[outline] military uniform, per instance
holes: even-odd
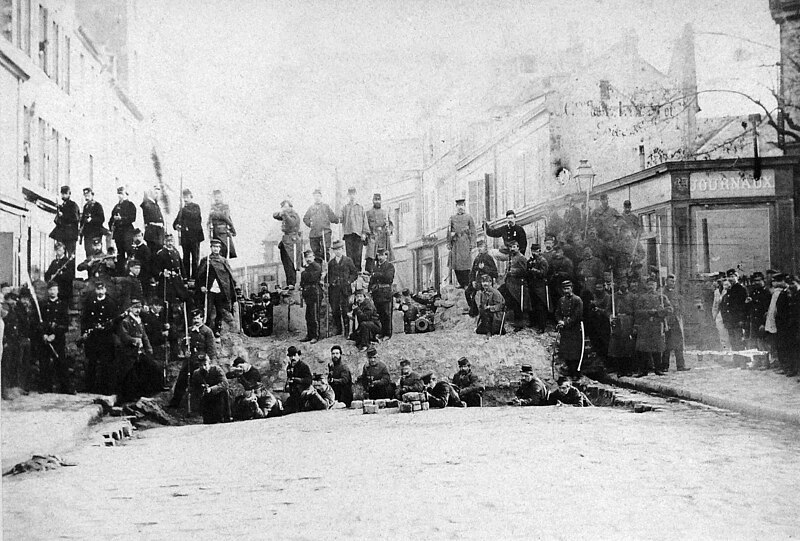
[[[425,390],[425,386],[421,378],[417,373],[413,371],[406,375],[401,375],[395,393],[395,398],[401,400],[404,394],[409,393],[420,393]]]
[[[232,415],[235,420],[248,420],[252,419],[278,416],[283,412],[281,403],[274,394],[264,387],[260,372],[253,365],[246,372],[236,371],[230,371],[225,376],[230,380],[235,380],[243,387],[245,394],[238,395],[233,399]]]
[[[163,216],[160,208],[157,202],[149,198],[145,197],[140,205],[142,209],[142,218],[145,225],[144,235],[144,239],[150,248],[151,252],[155,254],[162,248],[164,244],[165,226]]]
[[[659,293],[644,292],[637,295],[634,316],[637,336],[636,345],[636,353],[638,360],[640,375],[646,375],[653,369],[659,374],[661,370],[661,356],[666,348],[664,326],[666,318],[673,312],[669,299]]]
[[[365,348],[369,346],[371,342],[375,340],[381,329],[380,322],[380,317],[372,300],[365,296],[364,300],[354,308],[354,315],[358,323],[358,327],[355,332],[356,336],[356,346],[360,348]]]
[[[140,318],[129,313],[122,320],[118,326],[116,348],[116,389],[121,401],[130,401],[135,400],[142,396],[148,396],[160,390],[161,386],[162,371],[152,358],[153,350]]]
[[[195,280],[195,283],[204,287],[207,285],[209,300],[209,308],[213,305],[215,313],[214,326],[215,333],[220,334],[223,317],[229,317],[235,297],[235,290],[236,284],[230,267],[226,259],[213,253],[201,260]],[[200,298],[197,306],[203,305],[204,299]],[[206,319],[210,320],[210,313],[206,315]]]
[[[563,322],[563,326],[560,330],[559,351],[559,358],[566,363],[572,376],[578,376],[578,366],[584,347],[584,335],[582,323],[583,315],[583,300],[573,293],[559,298],[555,312],[555,320]]]
[[[382,336],[388,338],[392,336],[392,317],[393,309],[392,286],[395,274],[395,270],[394,265],[387,260],[382,264],[376,265],[370,279],[369,285],[369,289],[380,319],[381,331]]]
[[[635,352],[634,316],[635,306],[635,296],[632,292],[618,293],[615,298],[616,310],[616,317],[611,320],[611,328],[608,351],[608,356],[612,363],[616,365],[618,375],[623,376],[631,375],[633,368],[633,359]]]
[[[104,237],[110,233],[103,225],[105,221],[104,209],[99,202],[93,200],[85,202],[80,220],[80,234],[82,237],[86,254],[91,253],[93,239],[97,237]]]
[[[392,260],[392,250],[390,234],[391,221],[386,210],[379,208],[373,207],[366,211],[367,225],[369,232],[366,249],[366,272],[373,272],[377,257],[377,253],[382,250],[387,250],[389,253],[389,260]]]
[[[456,214],[450,217],[447,238],[449,249],[449,265],[455,274],[460,287],[465,288],[468,284],[472,260],[471,253],[472,248],[475,242],[475,226],[473,218],[468,214]]]
[[[368,363],[364,365],[360,379],[365,392],[370,399],[394,398],[394,385],[391,380],[390,374],[387,366],[382,361],[377,361],[374,366]]]
[[[334,335],[343,334],[348,337],[350,332],[348,314],[350,305],[349,299],[352,292],[352,284],[358,276],[354,262],[348,257],[343,255],[339,258],[332,257],[328,264],[328,270],[327,281],[329,285],[329,303],[333,320]]]
[[[470,308],[470,316],[474,317],[478,315],[478,310],[475,301],[475,296],[480,286],[480,281],[481,275],[486,274],[496,280],[499,276],[496,263],[493,257],[488,253],[479,253],[472,262],[472,266],[468,278],[469,283],[465,290],[465,297]]]
[[[74,256],[71,258],[65,255],[64,257],[54,259],[50,264],[44,275],[45,282],[55,281],[58,285],[59,291],[58,297],[63,300],[68,304],[72,301],[73,284],[75,277],[75,268]]]
[[[57,242],[63,243],[67,255],[74,255],[76,247],[78,236],[80,216],[80,210],[77,204],[70,199],[68,199],[57,205],[57,211],[54,219],[55,227],[49,236]]]
[[[202,366],[193,372],[192,377],[193,396],[198,396],[204,424],[212,424],[230,421],[231,416],[229,388],[225,374],[219,366],[212,365],[207,369]]]
[[[66,356],[66,336],[69,326],[69,320],[67,303],[59,298],[52,300],[48,299],[41,305],[42,319],[38,333],[41,343],[40,369],[41,387],[42,391],[51,392],[55,378],[60,392],[67,393],[73,392],[69,371],[70,365]],[[53,342],[47,342],[43,339],[43,335],[55,335]]]
[[[180,243],[183,253],[183,276],[193,276],[199,263],[199,251],[200,245],[205,238],[202,223],[201,209],[195,202],[190,202],[183,205],[180,209],[173,223],[173,229],[179,231],[180,239]]]
[[[474,374],[471,370],[465,373],[459,370],[452,378],[451,382],[458,392],[459,399],[470,407],[480,407],[482,403],[482,398],[485,388],[480,384],[478,376]]]
[[[476,333],[481,334],[498,335],[503,334],[502,322],[505,309],[505,300],[502,294],[496,288],[490,287],[488,289],[484,288],[480,290],[476,293],[475,300],[478,311],[478,320]]]
[[[165,245],[155,256],[153,264],[153,269],[156,276],[158,276],[158,286],[157,295],[163,300],[173,303],[177,301],[184,301],[189,299],[189,294],[183,280],[183,268],[180,253],[174,248],[170,249]]]
[[[683,308],[683,302],[681,297],[675,287],[665,287],[664,294],[671,304],[673,311],[667,318],[667,327],[665,331],[665,349],[661,356],[660,371],[665,372],[669,372],[670,354],[674,350],[676,361],[676,370],[685,370],[684,347]]]
[[[87,361],[85,372],[86,382],[86,389],[90,392],[98,392],[102,394],[112,394],[115,390],[115,382],[113,374],[114,354],[114,338],[113,321],[118,312],[116,304],[107,296],[100,301],[96,296],[87,302],[82,313],[81,324],[82,331],[86,336],[84,346],[84,350]]]
[[[319,314],[321,291],[321,287],[320,282],[322,271],[321,265],[316,261],[312,261],[301,273],[300,287],[302,292],[302,298],[306,305],[305,317],[307,330],[307,339],[319,339]]]
[[[541,332],[545,331],[547,316],[549,310],[548,287],[547,281],[549,272],[549,264],[546,259],[540,254],[535,253],[530,256],[527,263],[529,287],[532,293],[532,303],[533,323]]]
[[[148,294],[152,292],[151,280],[153,279],[156,273],[154,266],[154,254],[151,249],[145,242],[138,244],[132,244],[131,249],[130,259],[135,259],[140,262],[141,268],[138,278],[141,284],[143,290],[147,292]]]
[[[122,274],[127,259],[131,252],[133,240],[134,223],[136,219],[137,213],[136,206],[130,201],[126,199],[119,202],[113,207],[109,221],[109,227],[112,232],[112,237],[115,242],[117,253],[117,268],[118,274]]]
[[[513,240],[518,242],[520,254],[525,254],[527,249],[527,236],[524,230],[521,226],[517,225],[510,226],[509,224],[505,224],[497,228],[492,228],[487,226],[486,231],[487,236],[495,238],[502,238],[504,242],[504,250],[500,251],[508,254],[508,244]]]
[[[431,408],[462,407],[465,405],[460,398],[458,393],[448,381],[439,380],[432,388],[427,389],[428,402]]]
[[[584,394],[575,387],[570,387],[567,392],[563,392],[560,388],[556,388],[550,393],[549,402],[554,405],[559,403],[567,405],[572,405],[578,407],[587,407],[592,405]]]
[[[520,253],[514,256],[510,256],[509,260],[504,284],[498,289],[505,299],[507,307],[513,310],[515,318],[520,325],[525,315],[531,311],[531,295],[527,281],[527,260]]]
[[[342,207],[339,218],[342,228],[342,238],[345,244],[346,255],[352,260],[358,272],[362,270],[362,258],[365,239],[367,239],[369,234],[369,229],[364,208],[359,203],[353,202],[348,202]]]
[[[236,249],[233,242],[232,237],[236,236],[236,231],[230,215],[229,205],[225,203],[213,203],[210,209],[208,220],[207,219],[208,226],[211,231],[211,238],[218,238],[221,242],[221,249],[220,254],[223,258],[232,259],[237,257]]]
[[[213,361],[216,357],[216,347],[213,333],[210,328],[203,324],[198,327],[191,326],[187,334],[189,341],[187,345],[187,349],[186,356],[178,375],[173,392],[173,397],[170,402],[170,407],[178,407],[187,388],[188,376],[190,372],[199,364],[201,360],[207,357]]]
[[[311,249],[314,252],[315,260],[320,263],[330,257],[331,233],[331,223],[339,223],[339,219],[327,203],[313,203],[303,217],[303,223],[310,228],[309,237]]]
[[[549,404],[548,400],[549,394],[547,386],[540,378],[533,376],[529,381],[521,383],[519,387],[514,394],[519,401],[519,405],[524,406],[544,406]]]

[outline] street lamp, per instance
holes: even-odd
[[[593,188],[595,174],[587,159],[581,159],[574,176],[578,183],[579,190],[582,190],[583,180],[585,179],[586,192],[585,207],[586,217],[585,222],[584,237],[585,239],[588,233],[589,211],[589,201],[590,193]]]

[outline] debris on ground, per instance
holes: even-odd
[[[17,475],[25,473],[51,470],[63,467],[77,466],[77,464],[68,462],[56,455],[33,455],[31,459],[17,464],[8,471],[3,474],[4,476],[11,475]]]

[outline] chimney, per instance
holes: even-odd
[[[681,36],[676,40],[670,66],[669,74],[676,79],[681,91],[683,111],[681,115],[683,136],[682,141],[683,159],[692,159],[696,150],[697,129],[696,114],[700,110],[697,100],[697,82],[694,39],[694,31],[691,24],[687,23],[684,27]]]

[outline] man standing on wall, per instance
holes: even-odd
[[[184,189],[182,193],[183,201],[183,205],[178,213],[173,223],[173,229],[179,232],[180,242],[183,252],[183,266],[184,276],[194,276],[199,260],[199,251],[200,245],[205,238],[202,222],[201,210],[198,204],[193,202],[193,193],[188,189]]]
[[[456,202],[456,214],[450,217],[447,239],[449,250],[449,262],[451,270],[455,273],[459,288],[465,288],[469,283],[469,275],[472,261],[471,252],[475,239],[475,227],[473,218],[466,213],[465,198],[458,198]]]
[[[356,192],[356,188],[352,187],[348,189],[348,202],[343,207],[340,212],[339,220],[342,225],[342,234],[345,245],[346,254],[353,262],[358,272],[362,271],[362,256],[363,248],[369,233],[365,211],[363,207],[355,201]]]
[[[373,208],[366,211],[366,215],[369,232],[366,250],[366,271],[372,273],[375,266],[375,261],[380,251],[386,251],[388,258],[391,254],[391,233],[392,223],[388,215],[387,211],[381,208],[382,202],[380,192],[373,195]]]
[[[65,247],[67,256],[74,255],[76,247],[78,236],[80,216],[80,210],[77,204],[71,200],[71,189],[67,186],[62,186],[60,190],[62,202],[58,205],[56,215],[54,219],[55,227],[49,236],[57,242],[62,243]]]
[[[115,242],[117,253],[117,275],[123,274],[126,261],[131,252],[133,241],[134,224],[137,214],[136,206],[128,200],[128,196],[125,186],[120,186],[117,190],[119,201],[112,210],[111,217],[109,221],[109,228],[112,232],[112,236]]]
[[[105,237],[109,232],[103,225],[105,221],[104,211],[102,205],[94,200],[94,193],[92,189],[87,187],[83,189],[83,194],[85,201],[80,221],[79,236],[79,241],[83,242],[86,254],[89,255],[92,251],[92,240],[96,237]]]
[[[297,252],[301,248],[302,244],[300,229],[300,218],[289,200],[283,200],[281,203],[281,210],[273,214],[274,219],[281,221],[282,238],[278,245],[282,264],[286,278],[286,287],[293,289],[296,283],[297,277],[297,263],[298,259]]]
[[[354,263],[348,256],[343,255],[344,243],[338,239],[332,243],[333,256],[329,262],[327,280],[329,287],[329,300],[333,322],[333,335],[343,334],[346,338],[350,333],[348,313],[349,309],[349,300],[352,290],[352,284],[358,276]]]
[[[377,251],[378,263],[375,268],[370,279],[369,290],[371,294],[380,318],[381,330],[381,335],[383,339],[389,339],[392,335],[392,319],[393,307],[392,286],[395,274],[395,269],[393,264],[388,261],[389,254],[387,249]]]
[[[315,260],[319,263],[330,258],[331,230],[331,223],[339,223],[339,218],[327,204],[322,202],[322,193],[320,189],[315,189],[313,193],[314,201],[305,214],[303,220],[304,224],[310,228],[309,238],[311,248],[314,254]]]

